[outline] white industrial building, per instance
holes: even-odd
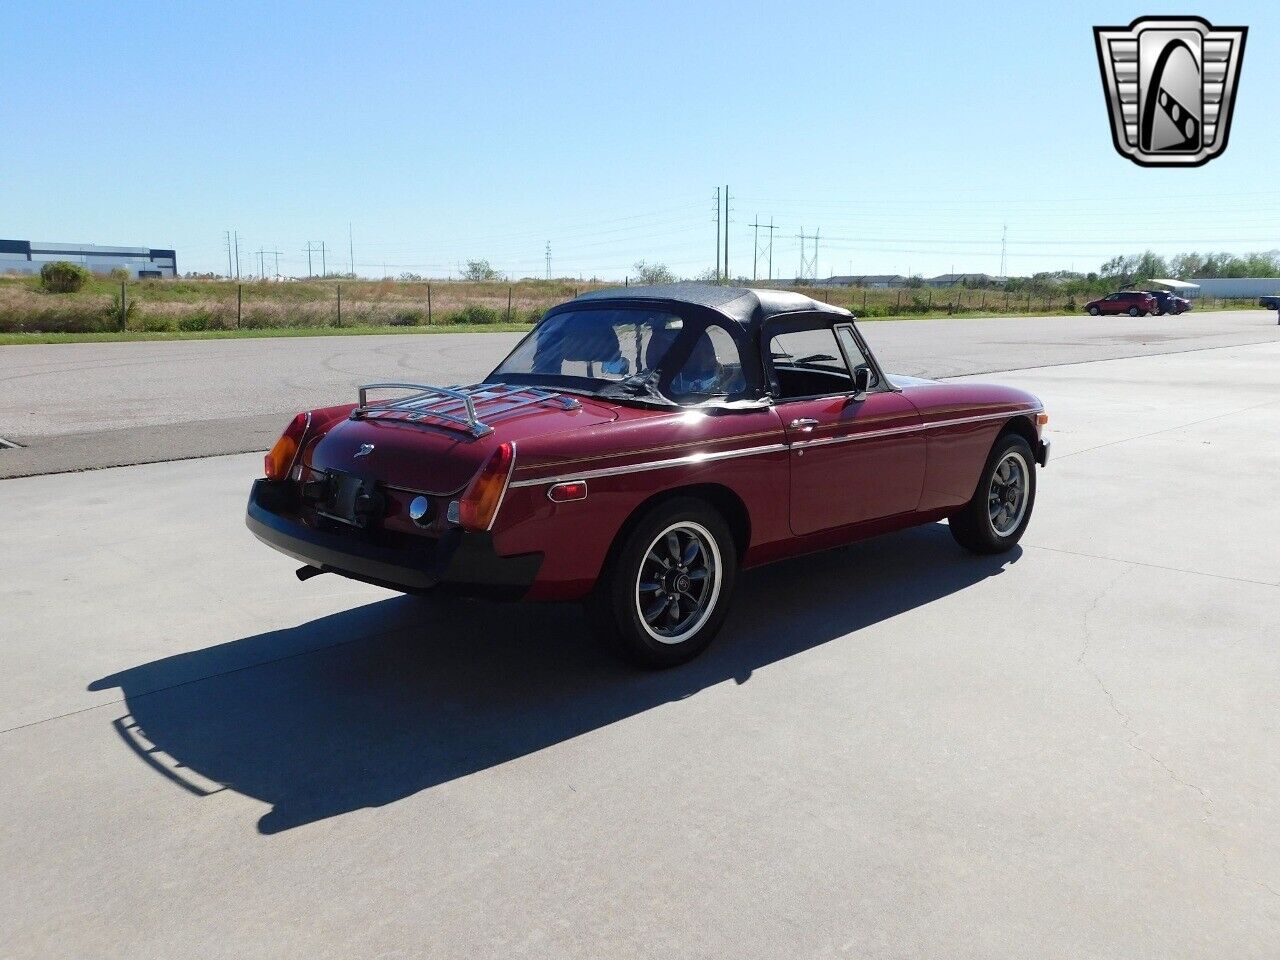
[[[1252,299],[1264,296],[1280,295],[1280,278],[1191,278],[1189,282],[1196,285],[1197,289],[1183,294],[1199,298],[1236,299]]]
[[[95,273],[106,274],[117,268],[127,269],[132,278],[176,277],[176,251],[171,249],[107,246],[77,243],[56,243],[0,239],[0,274],[9,273],[38,274],[45,263],[63,261],[80,264]]]

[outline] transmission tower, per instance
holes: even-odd
[[[1002,227],[1002,232],[999,277],[1006,277],[1006,250],[1007,224]]]
[[[545,249],[546,279],[550,280],[552,276],[551,259],[551,246],[550,241],[547,241]]]
[[[718,186],[715,191],[715,208],[714,221],[716,225],[715,264],[715,281],[719,282],[721,275],[720,257],[721,249],[721,216],[720,189]]]
[[[304,250],[307,256],[308,268],[308,278],[313,276],[312,254],[320,252],[322,243],[313,241],[306,241]]]
[[[817,279],[818,247],[820,228],[815,229],[815,235],[806,235],[802,226],[797,238],[800,242],[800,270],[798,279]],[[812,253],[806,256],[808,249],[807,244],[809,240],[813,241]]]
[[[768,224],[760,224],[758,213],[752,225],[754,231],[753,270],[753,281],[758,279],[758,269],[759,261],[763,258],[767,258],[768,280],[772,279],[773,232],[777,229],[773,224],[773,217]],[[767,231],[765,244],[760,244],[760,230]]]

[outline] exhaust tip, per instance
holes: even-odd
[[[324,570],[314,566],[308,565],[299,568],[294,572],[299,581],[306,581],[325,572]]]

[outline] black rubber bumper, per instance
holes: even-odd
[[[1040,439],[1037,443],[1035,453],[1035,459],[1038,465],[1042,467],[1046,467],[1049,457],[1051,444],[1048,439]]]
[[[529,589],[540,567],[543,555],[536,553],[504,557],[495,552],[490,534],[453,529],[437,539],[425,539],[422,548],[389,548],[307,526],[290,516],[294,503],[286,486],[262,479],[253,483],[246,514],[246,525],[256,537],[273,548],[309,566],[365,582],[407,592],[423,592],[439,588],[450,592],[518,600]]]

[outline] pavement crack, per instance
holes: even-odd
[[[1200,823],[1212,833],[1216,829],[1212,819],[1216,809],[1214,800],[1203,787],[1179,774],[1169,763],[1139,742],[1141,733],[1134,724],[1132,717],[1121,707],[1114,694],[1101,675],[1089,662],[1089,653],[1094,640],[1090,622],[1106,598],[1138,565],[1130,564],[1107,584],[1097,595],[1082,616],[1083,640],[1076,658],[1077,665],[1092,678],[1105,697],[1111,709],[1127,733],[1126,746],[1152,763],[1173,783],[1196,794],[1201,811]],[[1209,841],[1217,848],[1221,862],[1222,875],[1228,879],[1254,885],[1280,900],[1280,892],[1265,881],[1239,873],[1230,868],[1228,850],[1214,838]]]

